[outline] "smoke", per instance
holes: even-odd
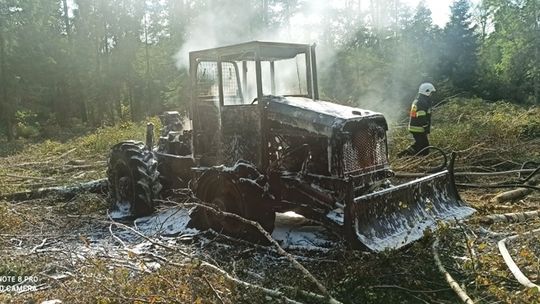
[[[284,7],[280,4],[269,7],[270,15],[275,16],[292,15],[287,23],[276,20],[269,20],[267,26],[263,26],[259,8],[251,6],[247,3],[238,1],[228,1],[226,5],[213,0],[213,7],[207,7],[192,20],[186,30],[188,36],[186,41],[175,56],[177,68],[181,69],[189,67],[189,52],[199,50],[256,40],[296,43],[316,43],[320,45],[319,41],[321,33],[328,31],[329,25],[322,18],[324,11],[331,9],[331,3],[323,0],[316,0],[303,3],[301,9],[297,11],[293,8]],[[318,50],[320,54],[331,54],[325,50]]]
[[[353,10],[344,7],[346,1],[311,0],[313,1],[299,1],[299,7],[284,7],[282,3],[269,6],[270,16],[290,15],[290,18],[281,18],[285,21],[268,20],[266,26],[262,26],[263,19],[260,15],[262,9],[242,1],[211,1],[212,5],[203,8],[191,21],[186,31],[186,41],[175,57],[178,69],[189,67],[189,52],[255,40],[317,44],[317,57],[320,83],[324,82],[323,77],[336,79],[338,73],[354,73],[356,81],[353,85],[345,83],[340,90],[333,92],[337,102],[382,112],[390,122],[400,121],[415,93],[416,79],[415,71],[407,71],[403,56],[404,48],[396,46],[394,57],[379,63],[369,51],[360,50],[353,55],[364,56],[373,61],[367,63],[360,60],[335,64],[337,60],[349,60],[337,55],[338,49],[354,39],[359,39],[358,34],[349,29],[353,28],[364,29],[367,34],[363,39],[373,39],[368,34],[378,30],[369,26],[369,7],[358,7]],[[296,71],[288,69],[282,72],[288,80],[277,85],[286,86],[286,82],[297,76]],[[351,66],[347,72],[341,71],[340,67]],[[344,80],[351,75],[343,75]],[[405,77],[403,73],[412,73]],[[322,96],[326,93],[321,90]],[[406,60],[411,58],[407,55]],[[296,82],[300,81],[297,77]]]

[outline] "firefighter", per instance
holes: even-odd
[[[415,141],[413,145],[398,154],[398,157],[417,155],[425,156],[429,154],[429,149],[423,149],[429,146],[428,134],[430,133],[431,123],[431,111],[432,103],[431,96],[436,90],[432,83],[422,83],[419,87],[417,98],[413,102],[411,106],[408,130],[412,135]]]

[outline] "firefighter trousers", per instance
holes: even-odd
[[[421,156],[425,156],[429,154],[429,149],[422,150],[425,148],[429,146],[429,142],[428,135],[427,133],[415,133],[411,132],[415,141],[410,147],[403,151],[398,154],[398,157],[409,156],[417,155]]]

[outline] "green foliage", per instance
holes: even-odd
[[[451,7],[451,15],[449,23],[446,26],[443,33],[442,58],[442,76],[451,80],[457,90],[464,91],[472,91],[476,78],[478,40],[475,26],[472,26],[472,20],[469,1],[465,0],[457,0]]]
[[[139,121],[145,117],[162,112],[166,101],[169,109],[180,108],[187,100],[176,96],[188,96],[185,86],[182,91],[175,89],[186,74],[176,71],[174,55],[182,42],[183,28],[179,23],[186,15],[188,6],[178,9],[176,1],[150,2],[110,0],[90,1],[29,1],[11,0],[0,2],[0,36],[1,54],[0,109],[3,134],[27,138],[39,135],[49,137],[64,129],[82,126],[96,127],[130,120]],[[35,114],[34,122],[28,123],[27,119],[19,119],[20,113]],[[64,2],[71,7],[63,8]],[[173,32],[176,42],[170,37]],[[69,12],[66,17],[64,9]]]
[[[503,144],[512,143],[524,139],[535,139],[534,133],[540,126],[540,108],[534,107],[529,109],[506,102],[487,103],[483,100],[479,99],[455,99],[434,112],[437,117],[434,123],[439,124],[438,132],[457,132],[461,131],[464,134],[463,139],[454,141],[445,139],[445,134],[440,134],[434,133],[434,137],[441,141],[445,141],[447,144],[452,142],[456,145],[462,145],[457,149],[464,149],[468,147],[474,142],[489,142]]]
[[[127,122],[115,127],[108,127],[100,128],[91,134],[75,141],[75,145],[81,147],[83,151],[87,151],[90,153],[95,154],[108,153],[109,149],[115,144],[121,141],[130,140],[136,140],[145,141],[145,128],[146,124],[138,124]],[[155,118],[151,119],[155,126],[155,138],[159,137],[157,132],[160,128],[159,119]]]
[[[37,120],[37,114],[30,111],[24,111],[20,110],[15,113],[15,119],[16,123],[15,130],[15,135],[18,137],[26,138],[26,139],[38,137],[39,133],[39,123]]]
[[[482,94],[488,98],[495,99],[510,99],[520,103],[538,104],[540,100],[540,16],[540,5],[537,0],[514,1],[484,0],[484,4],[487,11],[486,15],[492,18],[494,31],[487,36],[481,48],[480,57],[481,62],[479,84]]]

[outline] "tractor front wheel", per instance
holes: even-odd
[[[109,159],[107,172],[109,185],[109,199],[112,205],[111,209],[119,211],[121,218],[127,218],[145,216],[151,214],[154,210],[154,205],[153,200],[159,197],[161,186],[159,182],[159,173],[157,169],[157,162],[152,152],[148,150],[142,142],[130,141],[125,141],[112,147]]]

